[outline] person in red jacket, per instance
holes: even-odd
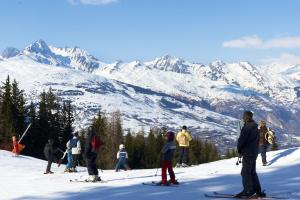
[[[177,184],[179,184],[175,178],[175,175],[172,166],[172,162],[174,155],[175,149],[176,151],[176,146],[174,142],[175,134],[175,133],[171,131],[167,131],[167,132],[165,135],[165,137],[167,141],[163,148],[161,152],[162,156],[162,181],[158,184],[162,185]],[[168,170],[170,177],[170,181],[167,181],[167,170]]]
[[[12,140],[13,144],[13,148],[12,152],[16,154],[14,155],[19,155],[20,151],[19,148],[19,144],[15,135],[14,137],[13,135]]]

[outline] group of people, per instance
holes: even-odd
[[[62,159],[58,159],[56,155],[60,149],[54,146],[54,140],[50,138],[44,148],[44,153],[45,157],[48,161],[45,173],[43,174],[52,174],[51,168],[52,162],[57,163],[59,167],[63,159],[67,156],[67,162],[65,172],[77,172],[78,160],[82,152],[86,159],[86,161],[89,177],[87,180],[92,182],[101,180],[100,176],[99,178],[96,162],[98,150],[102,144],[102,143],[94,128],[90,127],[87,134],[85,141],[84,149],[82,151],[82,147],[78,132],[75,132],[73,136],[66,144],[66,150],[63,155]],[[173,171],[172,164],[174,153],[176,149],[175,138],[178,143],[179,147],[180,155],[176,167],[187,167],[190,142],[191,142],[192,138],[191,134],[187,131],[187,127],[183,126],[181,131],[175,137],[175,133],[171,131],[167,131],[165,135],[166,143],[161,152],[162,164],[162,181],[159,183],[163,185],[174,184],[179,184],[175,179],[175,175]],[[115,170],[117,173],[121,169],[130,170],[128,163],[128,154],[123,143],[119,145],[119,150],[117,153],[117,160]],[[167,175],[166,173],[167,169],[171,177],[171,181],[167,181]]]
[[[241,173],[243,186],[243,191],[236,195],[236,197],[247,198],[256,195],[262,197],[266,195],[261,189],[260,182],[256,172],[256,161],[259,153],[261,154],[263,166],[267,166],[267,162],[266,153],[271,143],[274,143],[275,137],[271,129],[267,128],[265,120],[260,121],[259,126],[253,119],[253,113],[250,111],[245,111],[243,115],[243,123],[237,145],[237,149],[239,157],[242,158],[242,169]],[[175,167],[188,167],[188,158],[190,143],[193,140],[191,134],[187,131],[187,127],[183,126],[181,131],[177,135],[172,131],[168,131],[164,134],[166,142],[161,151],[161,160],[162,180],[158,183],[162,185],[178,184],[172,167],[173,159],[177,146],[174,139],[178,142],[180,156]],[[72,138],[66,143],[66,150],[63,157],[59,160],[55,155],[59,149],[54,147],[54,139],[49,139],[44,149],[44,154],[48,162],[45,174],[52,174],[51,167],[52,163],[55,162],[60,166],[62,160],[67,154],[67,163],[65,172],[77,172],[78,161],[79,157],[82,152],[81,143],[79,137],[78,132],[75,132]],[[99,149],[102,143],[94,128],[89,126],[86,138],[83,152],[85,157],[89,176],[87,180],[93,182],[102,180],[99,176],[96,162]],[[121,169],[130,170],[128,163],[128,153],[126,152],[125,145],[120,144],[118,153],[117,154],[116,173]],[[13,138],[14,150],[17,154],[19,152],[16,138]],[[167,179],[167,170],[171,180]]]

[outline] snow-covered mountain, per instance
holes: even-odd
[[[191,128],[192,132],[203,138],[216,141],[222,147],[233,146],[237,137],[236,128],[237,121],[241,118],[241,113],[246,109],[254,111],[256,120],[266,119],[271,127],[276,130],[279,141],[282,145],[292,145],[300,143],[300,121],[299,117],[300,111],[300,65],[287,67],[283,70],[277,70],[279,66],[257,66],[248,62],[228,63],[218,60],[207,65],[199,63],[192,63],[185,60],[167,55],[147,62],[135,61],[127,63],[119,61],[108,64],[101,61],[84,50],[77,47],[72,48],[68,47],[62,48],[47,45],[44,41],[39,40],[13,56],[4,56],[2,62],[0,59],[0,80],[4,80],[8,74],[17,79],[28,94],[28,98],[37,99],[37,94],[51,86],[62,98],[71,100],[79,111],[76,123],[83,126],[94,116],[99,108],[108,112],[119,110],[123,113],[124,128],[136,130],[153,126],[167,126],[176,130],[184,124]]]
[[[105,170],[99,174],[103,180],[107,180],[106,183],[75,183],[68,181],[71,179],[85,179],[88,175],[85,168],[79,168],[79,173],[63,173],[64,165],[59,168],[53,163],[52,168],[54,174],[48,175],[43,174],[47,164],[45,161],[25,156],[14,157],[11,152],[3,151],[0,150],[0,161],[1,159],[0,171],[1,199],[10,200],[38,200],[42,199],[53,200],[87,200],[117,200],[121,199],[128,200],[151,200],[155,199],[166,200],[198,199],[201,200],[206,199],[203,194],[215,191],[226,193],[231,193],[236,194],[242,190],[242,182],[240,174],[241,165],[235,166],[236,158],[214,162],[186,168],[175,168],[174,170],[177,178],[181,184],[177,187],[157,187],[142,185],[143,182],[160,181],[161,175],[155,176],[156,169],[122,171],[117,173],[113,170]],[[267,152],[269,166],[262,166],[260,158],[258,158],[257,165],[257,170],[262,187],[268,195],[275,195],[288,198],[291,200],[300,200],[300,195],[299,184],[300,152],[300,148],[293,148],[274,152]]]

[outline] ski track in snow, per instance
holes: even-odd
[[[154,199],[167,200],[171,199],[176,200],[189,200],[206,199],[204,193],[216,191],[226,193],[236,193],[242,190],[240,172],[242,166],[235,166],[236,158],[214,162],[186,168],[175,168],[176,177],[183,184],[178,187],[155,187],[142,185],[143,182],[159,181],[161,176],[155,176],[156,169],[124,171],[116,173],[112,170],[104,170],[103,173],[99,172],[103,180],[110,180],[106,183],[72,183],[68,180],[77,178],[82,179],[88,178],[85,168],[80,168],[80,172],[71,174],[67,173],[63,173],[64,165],[59,168],[54,163],[51,170],[56,173],[51,175],[43,175],[46,165],[46,161],[24,156],[15,157],[9,152],[0,150],[0,200],[52,200],[56,199],[65,200],[118,200],[122,199],[129,200],[150,200]],[[291,199],[300,199],[300,148],[292,148],[268,153],[269,166],[265,167],[261,165],[260,157],[258,157],[258,172],[262,187],[269,193],[274,194],[287,193],[291,194]]]

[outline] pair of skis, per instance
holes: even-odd
[[[265,197],[259,197],[255,195],[251,196],[252,197],[244,198],[236,197],[236,195],[234,194],[227,194],[216,192],[211,193],[213,194],[205,194],[205,197],[213,199],[242,199],[259,200],[266,200],[283,199],[289,199],[289,197],[282,195],[283,196],[277,195],[268,195]]]
[[[141,183],[144,185],[151,186],[156,186],[171,187],[177,187],[180,185],[178,184],[168,184],[164,185],[159,182],[151,181],[153,182],[145,182]]]
[[[105,180],[95,181],[92,182],[87,180],[77,179],[72,179],[68,180],[71,182],[84,183],[106,183],[109,181]]]

